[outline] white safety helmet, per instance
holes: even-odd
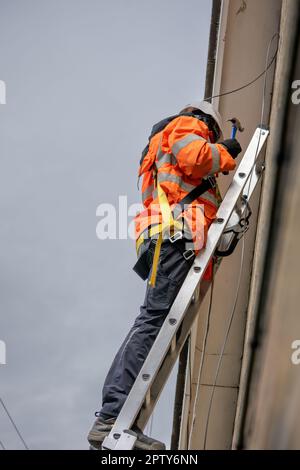
[[[224,135],[223,129],[224,129],[223,125],[223,121],[221,116],[217,109],[209,102],[207,101],[196,101],[194,102],[190,102],[192,103],[186,105],[181,112],[190,107],[192,107],[201,111],[206,114],[211,116],[214,119],[218,126],[221,132],[219,139],[223,140],[223,133]]]

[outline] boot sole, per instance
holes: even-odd
[[[88,441],[92,447],[98,450],[101,450],[104,439],[108,436],[109,432],[105,432],[101,433],[101,432],[94,433],[90,432],[88,436]],[[137,439],[135,446],[134,445],[134,450],[165,450],[166,446],[162,443],[158,441],[147,445],[147,444],[138,440]]]
[[[147,450],[154,451],[165,450],[166,448],[166,446],[162,443],[154,443],[150,445],[148,445],[139,441],[136,441],[136,446],[135,444],[134,450]]]

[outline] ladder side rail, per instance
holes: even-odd
[[[199,311],[200,304],[199,302],[190,306],[182,323],[182,327],[179,335],[176,341],[176,349],[172,352],[168,352],[164,359],[160,368],[155,377],[150,389],[151,395],[151,402],[149,407],[142,406],[138,415],[137,424],[140,429],[144,429],[150,417],[164,387],[183,347],[190,333],[191,329]]]

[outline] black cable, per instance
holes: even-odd
[[[1,446],[2,450],[6,450],[5,446],[4,445],[0,439],[0,448]]]
[[[29,448],[26,443],[14,420],[13,419],[4,403],[2,398],[0,396],[0,402],[2,405],[10,421],[19,437],[23,444],[26,450],[29,450]]]
[[[188,352],[189,374],[189,405],[190,407],[192,396],[192,367],[191,348],[191,335],[189,335],[188,342],[189,340],[188,348]],[[188,440],[189,432],[189,419],[187,419],[187,438]]]
[[[278,53],[279,44],[279,40],[278,42],[277,47],[274,55],[270,62],[264,70],[255,78],[246,84],[233,90],[222,93],[209,97],[205,97],[204,99],[205,101],[209,101],[213,99],[235,93],[244,89],[250,86],[260,79],[263,75],[264,76],[269,69],[272,65],[276,58]],[[280,37],[279,33],[275,33],[272,38],[271,40],[272,42],[277,35],[278,39],[280,38]]]

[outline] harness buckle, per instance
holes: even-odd
[[[193,257],[195,256],[194,250],[190,249],[188,250],[187,250],[183,253],[183,257],[188,261],[189,260]]]
[[[179,231],[173,234],[173,235],[169,237],[169,241],[172,243],[174,243],[179,240],[183,238],[183,234],[182,231]]]
[[[206,178],[210,184],[212,189],[216,187],[216,178],[212,176],[209,176]]]

